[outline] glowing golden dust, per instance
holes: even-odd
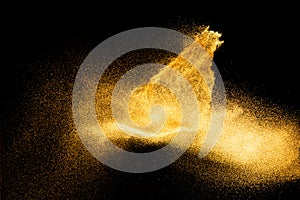
[[[221,137],[217,145],[212,151],[208,157],[211,161],[219,162],[235,166],[242,170],[241,174],[248,171],[253,176],[259,173],[260,179],[254,179],[248,178],[254,182],[261,182],[269,180],[276,181],[299,179],[300,175],[299,164],[299,130],[296,124],[291,124],[288,119],[283,118],[279,119],[277,115],[269,115],[268,113],[271,109],[259,105],[256,109],[260,106],[260,110],[243,108],[243,104],[255,105],[257,102],[250,100],[245,97],[240,100],[229,98],[226,118]],[[155,119],[159,120],[161,116],[157,115],[150,116],[149,111],[152,106],[158,104],[164,108],[167,115],[164,127],[161,132],[153,137],[147,138],[141,136],[148,134],[126,126],[127,132],[132,132],[134,136],[129,135],[119,130],[108,108],[110,105],[110,96],[100,98],[104,103],[106,107],[97,107],[100,118],[99,122],[109,138],[117,144],[124,148],[132,141],[147,145],[166,144],[174,137],[181,125],[181,109],[175,95],[169,90],[157,84],[160,79],[169,79],[167,71],[164,67],[154,76],[153,76],[148,84],[136,89],[132,92],[128,108],[132,120],[138,125],[143,127],[148,125]],[[214,83],[205,82],[201,74],[182,58],[181,55],[190,56],[194,56],[192,45],[183,50],[179,56],[173,59],[167,66],[180,72],[189,82],[196,94],[201,115],[201,121],[197,135],[193,143],[190,148],[191,153],[197,155],[200,149],[208,128],[211,115],[210,93]],[[196,42],[200,43],[208,52],[211,58],[215,51],[223,42],[219,39],[222,34],[209,30],[209,27],[202,27],[200,32],[191,34],[194,38]],[[113,90],[113,86],[109,84],[105,88],[103,83],[100,83],[100,89],[99,93],[104,94]],[[214,80],[214,72],[209,68],[205,75]],[[261,118],[257,117],[257,112],[264,113],[269,118]],[[199,63],[208,61],[199,59]],[[276,125],[278,122],[280,126]]]
[[[115,194],[116,177],[120,177],[117,171],[103,165],[94,158],[84,147],[75,129],[72,119],[72,93],[73,81],[80,64],[86,55],[80,57],[76,51],[75,56],[69,61],[55,60],[55,64],[51,63],[36,63],[44,69],[35,74],[37,84],[28,85],[28,98],[24,100],[23,118],[18,129],[19,135],[16,139],[7,157],[7,163],[3,169],[3,177],[8,177],[10,172],[12,178],[4,179],[6,186],[7,195],[13,199],[24,198],[29,199],[44,198],[49,195],[60,200],[64,194],[76,198],[82,193],[87,198],[98,190],[101,194],[111,190]],[[183,156],[169,168],[173,177],[178,176],[180,181],[183,173],[188,179],[185,183],[194,183],[198,184],[197,180],[205,176],[205,180],[214,182],[208,186],[226,183],[231,187],[228,191],[234,191],[238,185],[285,182],[300,179],[300,167],[299,160],[300,136],[299,125],[283,112],[279,112],[276,107],[250,98],[238,91],[232,91],[233,95],[229,96],[224,127],[220,139],[209,155],[203,159],[199,159],[198,153],[207,131],[211,116],[210,97],[210,92],[213,85],[205,82],[202,76],[180,56],[168,60],[168,66],[180,72],[189,82],[196,94],[201,115],[201,119],[196,137],[187,154]],[[132,119],[138,126],[147,126],[151,121],[149,109],[155,104],[160,104],[166,112],[166,119],[164,128],[154,137],[142,138],[143,132],[127,127],[129,132],[135,132],[133,136],[125,133],[118,128],[113,118],[110,107],[111,101],[111,93],[114,89],[113,76],[108,76],[105,82],[100,82],[96,96],[96,109],[99,123],[108,137],[117,145],[125,149],[131,150],[131,146],[137,145],[146,151],[150,151],[152,146],[161,147],[171,141],[181,124],[181,115],[179,103],[175,95],[168,89],[156,83],[161,79],[169,78],[167,72],[162,69],[151,79],[150,83],[133,91],[129,103],[129,112]],[[191,27],[193,31],[189,34],[206,49],[212,58],[215,51],[223,42],[219,40],[222,34],[211,31],[206,27],[197,28]],[[103,141],[100,141],[96,131],[99,127],[88,127],[94,135],[90,139],[100,146]],[[181,54],[193,56],[193,48],[188,47]],[[109,149],[103,149],[103,154],[114,157],[114,153]],[[214,78],[213,72],[208,68],[206,76]],[[160,115],[151,115],[158,120],[162,119]],[[127,174],[123,174],[126,182]],[[173,174],[172,167],[176,168]],[[200,63],[206,61],[199,59]],[[227,91],[235,89],[227,88]],[[82,112],[86,112],[83,106]],[[182,173],[176,173],[182,169]],[[185,175],[190,172],[190,176]]]
[[[201,26],[194,36],[194,40],[202,45],[207,52],[208,52],[211,57],[213,57],[214,53],[217,49],[219,47],[224,43],[224,41],[220,41],[220,36],[221,38],[222,34],[211,30],[209,30],[209,26],[203,26],[202,28]]]
[[[142,126],[146,126],[156,121],[163,120],[161,114],[153,112],[150,119],[149,111],[153,105],[160,105],[165,111],[166,115],[166,120],[163,128],[160,133],[155,136],[161,136],[166,135],[172,130],[179,128],[180,124],[181,115],[178,111],[180,107],[175,95],[169,90],[165,87],[154,84],[148,84],[144,86],[135,90],[132,94],[129,104],[129,111],[132,119],[137,125]],[[169,98],[165,98],[166,95]]]
[[[254,112],[248,109],[240,107],[234,103],[230,103],[228,107],[224,128],[219,142],[209,157],[214,160],[242,167],[242,168],[250,173],[259,173],[264,179],[258,181],[271,180],[278,181],[284,179],[297,179],[300,177],[299,152],[300,143],[299,130],[296,124],[289,123],[287,119],[280,119],[276,116],[269,115],[268,118],[257,118]],[[260,112],[267,112],[271,108],[261,108]],[[247,103],[251,103],[249,99]]]

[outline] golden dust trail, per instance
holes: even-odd
[[[228,177],[231,181],[236,180],[238,184],[251,184],[267,182],[280,182],[298,180],[300,177],[300,162],[299,158],[300,138],[299,125],[284,113],[277,107],[271,107],[266,104],[245,95],[242,99],[231,99],[228,104],[227,115],[225,119],[223,131],[219,141],[208,157],[208,159],[227,165],[233,166],[236,169],[218,176]]]
[[[236,178],[246,180],[251,183],[256,183],[265,182],[270,180],[276,182],[299,179],[300,175],[299,154],[300,141],[298,124],[290,122],[290,118],[272,113],[272,109],[268,107],[268,104],[263,104],[250,98],[241,95],[239,91],[235,91],[236,97],[229,97],[228,102],[227,113],[223,130],[219,141],[207,158],[214,162],[227,164],[237,168],[226,175],[228,180],[232,180]],[[166,88],[157,84],[160,79],[167,79],[170,77],[166,68],[162,68],[156,75],[152,77],[149,83],[140,87],[135,89],[132,93],[128,107],[130,116],[135,123],[141,127],[149,125],[151,122],[149,111],[152,106],[158,104],[164,108],[166,112],[166,120],[163,128],[155,137],[144,138],[145,133],[130,127],[126,127],[127,131],[133,134],[129,135],[124,132],[120,131],[109,111],[111,96],[103,96],[103,94],[111,93],[114,87],[110,84],[99,83],[99,88],[96,97],[96,101],[101,103],[97,108],[100,123],[102,128],[110,139],[123,148],[138,143],[146,146],[159,144],[164,145],[168,143],[174,136],[180,127],[181,121],[181,113],[180,106],[174,94]],[[194,56],[192,45],[183,50],[177,57],[171,59],[167,66],[178,71],[186,78],[196,94],[201,115],[201,120],[196,137],[190,148],[190,153],[197,155],[207,132],[211,115],[211,100],[210,95],[213,85],[214,75],[213,71],[209,68],[205,72],[212,82],[206,83],[201,74],[182,58],[182,55],[189,56]],[[209,27],[200,27],[190,34],[196,42],[200,43],[207,51],[212,58],[216,49],[222,45],[223,41],[220,41],[221,34],[210,30]],[[200,63],[207,61],[198,59]],[[225,175],[218,175],[219,178]]]

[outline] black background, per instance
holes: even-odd
[[[1,67],[1,140],[4,154],[16,135],[9,127],[17,127],[20,119],[9,116],[14,114],[22,107],[21,103],[27,93],[26,82],[37,78],[32,75],[34,70],[39,70],[37,65],[28,69],[29,64],[60,57],[62,59],[70,59],[66,51],[71,51],[75,54],[85,55],[103,40],[119,32],[133,28],[151,26],[171,28],[181,24],[199,24],[210,25],[212,29],[223,33],[224,45],[216,52],[214,60],[218,67],[225,82],[230,82],[261,97],[266,98],[292,112],[299,112],[299,99],[298,95],[299,81],[297,70],[298,62],[296,52],[290,48],[297,45],[297,37],[294,32],[296,27],[283,24],[292,21],[295,17],[287,15],[284,19],[278,13],[282,8],[278,4],[275,9],[270,7],[264,8],[259,6],[246,3],[238,8],[230,1],[221,1],[223,2],[205,6],[199,10],[194,8],[185,14],[177,14],[173,11],[168,13],[155,11],[130,14],[126,13],[122,14],[112,13],[95,15],[49,16],[32,16],[22,15],[7,22],[5,42],[7,42],[7,63]],[[162,198],[170,197],[175,199],[180,192],[167,188],[159,190]],[[126,193],[123,186],[119,186],[115,193]],[[134,189],[129,189],[126,197],[135,198],[134,194],[129,193]],[[290,195],[295,191],[289,192],[283,191],[281,195]],[[113,195],[114,198],[121,199],[120,195]],[[154,188],[164,187],[163,183],[159,186],[154,186]],[[131,185],[125,181],[121,184]],[[84,60],[78,59],[77,64]],[[211,194],[206,197],[216,197]],[[147,177],[148,182],[152,178]],[[131,183],[135,185],[139,181]],[[136,196],[141,197],[139,192]],[[97,198],[102,196],[98,193]]]

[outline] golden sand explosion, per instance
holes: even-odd
[[[179,55],[161,56],[163,60],[157,59],[157,54],[153,54],[142,51],[143,56],[155,62],[160,62],[182,74],[189,83],[196,95],[201,118],[196,136],[188,151],[167,169],[141,175],[122,173],[109,168],[97,160],[84,146],[75,127],[72,114],[72,89],[74,85],[74,79],[82,61],[87,57],[87,52],[82,53],[68,51],[66,55],[53,60],[45,59],[33,64],[39,66],[34,74],[36,83],[30,82],[23,85],[28,94],[22,104],[22,120],[18,121],[19,125],[13,128],[18,134],[3,161],[2,175],[7,199],[43,199],[47,197],[57,199],[67,198],[74,199],[81,195],[88,199],[94,199],[93,194],[100,194],[101,198],[110,193],[116,193],[116,186],[134,192],[142,187],[151,193],[157,188],[150,184],[157,184],[166,183],[166,188],[171,187],[175,190],[183,190],[186,199],[191,199],[188,195],[197,195],[203,192],[203,188],[209,189],[205,194],[209,195],[213,192],[221,193],[226,198],[231,195],[240,198],[243,193],[239,191],[239,187],[246,187],[245,193],[260,194],[264,187],[269,187],[273,190],[272,185],[288,185],[295,180],[299,182],[300,176],[300,140],[299,119],[290,113],[269,102],[255,98],[244,92],[243,88],[226,84],[227,100],[226,115],[221,136],[217,144],[205,158],[200,159],[198,155],[207,132],[211,116],[211,83],[205,83],[204,78],[182,56],[188,57],[194,55],[192,47],[187,47]],[[137,126],[144,127],[161,118],[160,114],[151,116],[149,111],[152,106],[158,104],[165,109],[166,115],[163,129],[155,136],[144,137],[146,133],[130,127],[124,132],[119,129],[112,115],[111,106],[112,93],[116,83],[125,70],[121,71],[124,64],[126,68],[127,63],[119,63],[117,68],[112,68],[112,73],[108,73],[100,80],[95,98],[98,121],[103,130],[112,142],[125,150],[139,152],[148,152],[165,146],[173,139],[180,127],[182,114],[179,101],[174,93],[169,89],[158,84],[161,79],[169,79],[168,71],[163,68],[146,84],[132,91],[128,107],[131,119]],[[181,31],[189,35],[206,50],[211,58],[222,44],[220,33],[209,30],[209,27],[200,27],[190,26]],[[94,135],[91,140],[101,147],[97,131],[98,127],[88,127]],[[101,149],[102,153],[110,157],[115,156],[113,151],[109,149]],[[209,67],[205,75],[214,80],[214,73]],[[139,187],[130,189],[131,185],[126,185],[128,181]],[[198,63],[206,62],[199,57]],[[86,112],[83,106],[79,112]],[[176,188],[176,183],[183,188]],[[275,194],[282,194],[279,189]],[[164,185],[161,191],[165,191]]]
[[[227,107],[227,113],[224,126],[221,137],[216,146],[209,155],[208,158],[216,162],[228,163],[250,173],[258,173],[262,178],[253,181],[260,182],[268,180],[274,180],[272,181],[299,179],[300,175],[299,158],[299,129],[297,124],[290,123],[289,119],[271,114],[267,112],[272,110],[263,106],[265,105],[260,105],[255,110],[246,108],[243,104],[254,104],[256,103],[243,96],[243,100],[229,99]],[[175,135],[181,124],[181,112],[180,105],[174,94],[168,89],[156,83],[161,79],[168,79],[168,74],[164,67],[156,75],[152,77],[149,83],[140,87],[135,89],[132,93],[128,107],[131,119],[139,126],[144,127],[152,123],[149,111],[152,106],[158,104],[166,110],[166,118],[163,129],[155,136],[146,138],[142,136],[146,133],[127,127],[127,131],[133,133],[133,135],[127,134],[119,129],[111,115],[110,107],[111,95],[114,88],[113,84],[100,83],[96,94],[97,110],[101,126],[108,137],[118,145],[124,148],[130,144],[135,143],[148,145],[163,144],[167,144]],[[213,85],[206,84],[201,74],[182,58],[182,55],[189,56],[193,56],[193,50],[192,45],[183,50],[177,57],[171,59],[167,66],[179,72],[186,78],[196,94],[201,115],[201,120],[196,137],[190,148],[191,153],[197,155],[208,129],[211,113],[211,98],[210,96]],[[217,48],[221,46],[224,41],[220,41],[221,34],[210,30],[209,27],[202,27],[190,33],[196,42],[200,43],[212,58]],[[205,75],[214,78],[214,72],[209,68]],[[269,117],[259,118],[256,113]],[[200,58],[198,62],[204,62]]]
[[[202,75],[180,56],[193,56],[193,48],[187,47],[177,57],[171,56],[163,60],[169,67],[179,72],[189,83],[196,95],[201,115],[198,132],[188,151],[188,155],[183,156],[171,166],[185,174],[189,172],[197,178],[202,179],[207,176],[209,180],[215,181],[219,184],[229,183],[234,187],[248,183],[253,184],[299,180],[300,176],[299,154],[300,140],[299,126],[293,118],[280,110],[277,106],[249,97],[241,91],[229,86],[227,90],[227,107],[223,130],[219,141],[206,158],[200,159],[198,154],[207,132],[211,116],[211,99],[210,95],[213,85],[205,83]],[[22,155],[26,153],[38,159],[42,152],[51,154],[52,162],[44,162],[42,166],[50,170],[43,172],[39,166],[31,167],[36,164],[34,160],[16,170],[23,174],[23,167],[27,170],[33,170],[39,175],[33,174],[34,178],[28,179],[28,186],[32,184],[39,189],[41,182],[45,191],[39,195],[49,192],[47,188],[54,183],[45,178],[51,175],[53,180],[61,180],[61,184],[57,184],[53,189],[53,195],[63,187],[62,180],[73,180],[75,173],[79,181],[90,182],[101,174],[101,180],[110,179],[109,171],[94,158],[84,147],[74,126],[70,103],[73,82],[67,82],[66,75],[56,69],[55,78],[50,80],[46,75],[39,83],[37,91],[38,95],[29,100],[33,117],[27,117],[27,121],[22,130],[22,137],[18,138],[13,147],[13,152]],[[163,129],[153,137],[142,137],[144,133],[127,126],[129,134],[120,130],[116,124],[111,112],[111,99],[116,79],[115,74],[120,72],[116,70],[99,82],[98,89],[95,97],[96,103],[96,110],[99,123],[109,139],[118,146],[128,151],[139,150],[144,152],[157,149],[169,143],[176,134],[181,124],[182,115],[179,102],[174,93],[166,87],[157,84],[160,79],[168,79],[168,72],[163,68],[152,77],[149,83],[132,91],[128,107],[133,122],[142,127],[149,125],[156,116],[159,120],[160,116],[149,115],[149,109],[156,104],[160,104],[166,112],[166,118]],[[209,27],[202,27],[189,30],[184,30],[207,50],[208,54],[213,57],[215,52],[222,44],[220,33],[209,30]],[[87,127],[95,134],[91,140],[100,145],[97,127]],[[50,145],[56,144],[60,145],[48,152],[43,142],[46,138]],[[114,152],[109,149],[103,149],[102,153],[108,156],[114,156]],[[205,75],[213,80],[214,74],[212,70],[208,68]],[[15,159],[11,156],[11,167],[15,170]],[[145,53],[145,57],[149,56],[156,62],[156,57]],[[56,126],[62,129],[63,134],[56,130]],[[10,185],[18,185],[18,181],[13,181]],[[230,170],[225,171],[224,166],[229,166]],[[78,68],[74,68],[74,75],[78,69]],[[80,111],[85,112],[84,106]],[[89,167],[94,170],[86,171]],[[74,185],[75,181],[67,184]],[[66,81],[61,85],[61,80]],[[198,59],[200,63],[205,61]],[[66,87],[63,91],[60,87]],[[39,105],[33,108],[33,104]],[[205,164],[208,159],[209,165]],[[27,192],[26,186],[23,190]]]

